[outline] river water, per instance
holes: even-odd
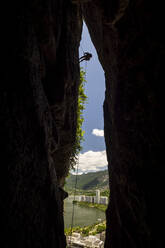
[[[105,220],[105,214],[104,212],[94,208],[81,207],[75,204],[74,207],[74,219],[73,226],[85,226],[93,224],[99,221],[101,221]],[[70,197],[64,200],[64,220],[65,228],[67,228],[71,226],[72,218],[73,207],[72,200],[73,202],[73,198],[71,195]]]

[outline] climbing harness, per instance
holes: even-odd
[[[85,61],[89,61],[91,59],[92,55],[91,53],[85,52],[83,56],[79,58],[79,63],[80,63],[85,60]]]

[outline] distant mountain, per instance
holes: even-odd
[[[98,188],[99,189],[108,189],[109,183],[108,176],[108,172],[106,169],[105,171],[93,172],[88,173],[86,174],[78,175],[77,178],[77,187],[75,188],[82,190],[93,190]],[[68,190],[73,190],[75,186],[76,179],[76,175],[70,174],[66,180],[65,189]]]

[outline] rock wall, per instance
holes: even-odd
[[[0,136],[1,168],[0,179],[1,183],[0,192],[0,207],[1,231],[0,247],[15,247],[19,248],[46,247],[59,248],[66,247],[63,218],[63,199],[66,193],[61,189],[63,178],[67,175],[69,167],[69,161],[72,145],[75,140],[77,93],[79,78],[78,50],[82,26],[81,14],[77,5],[72,5],[70,1],[33,0],[23,1],[16,0],[1,3],[1,10],[6,16],[5,20],[1,18],[1,62],[0,107]]]
[[[137,1],[121,0],[102,1],[94,0],[83,4],[83,15],[99,57],[99,59],[105,72],[106,84],[106,93],[104,105],[105,136],[109,166],[110,184],[111,193],[109,206],[106,213],[107,217],[107,231],[105,247],[118,248],[124,247],[131,248],[157,247],[162,248],[165,244],[162,227],[164,220],[163,205],[164,174],[165,170],[164,165],[164,122],[163,118],[164,104],[163,96],[164,66],[163,67],[165,50],[163,34],[163,9],[161,4],[141,0]]]

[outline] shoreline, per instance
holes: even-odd
[[[95,235],[99,234],[103,232],[105,232],[106,228],[106,220],[103,220],[105,221],[94,223],[94,224],[82,227],[78,226],[74,227],[71,229],[71,227],[65,229],[65,234],[66,236],[70,236],[73,232],[79,233],[84,237],[91,235]]]
[[[80,201],[73,201],[73,204],[76,204],[80,206],[80,207],[84,207],[89,208],[87,207],[91,208],[94,208],[99,210],[105,212],[107,208],[107,205],[101,204],[92,203]]]

